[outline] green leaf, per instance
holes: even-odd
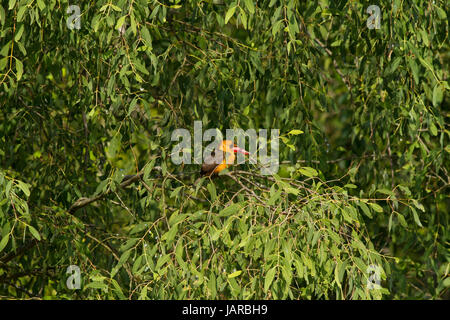
[[[428,47],[429,45],[429,40],[427,32],[425,30],[421,29],[420,32],[421,37],[424,44]]]
[[[16,3],[16,0],[9,0],[9,3],[8,10],[12,10],[14,7]]]
[[[124,252],[121,256],[119,260],[118,265],[120,265],[120,266],[124,264],[129,258],[131,254],[131,251],[133,250],[128,250]]]
[[[269,199],[267,203],[269,206],[274,205],[277,200],[281,197],[282,192],[283,191],[279,190],[275,192],[274,192]]]
[[[16,42],[19,41],[23,33],[24,29],[24,24],[21,24],[16,33],[14,39]]]
[[[216,231],[213,232],[213,234],[212,232],[211,239],[213,241],[217,241],[220,236],[222,232],[222,229],[218,229],[216,230],[214,228],[215,227],[211,228]]]
[[[281,270],[283,278],[286,282],[287,286],[288,286],[291,284],[292,280],[292,269],[290,266],[290,262],[286,262],[281,268]]]
[[[39,233],[33,226],[29,225],[28,228],[32,235],[39,241],[41,240],[41,237]]]
[[[158,272],[161,268],[162,267],[170,260],[171,256],[170,254],[168,254],[161,256],[158,260],[155,268],[155,272],[156,271]]]
[[[3,57],[5,58],[0,59],[0,71],[5,69],[6,66],[9,59],[8,57]]]
[[[141,32],[143,38],[147,45],[150,46],[152,45],[152,38],[149,31],[147,27],[143,26],[145,27],[142,27]]]
[[[416,224],[420,227],[423,227],[421,223],[418,215],[416,210],[414,209],[416,208],[410,207],[411,211],[412,211],[414,220]]]
[[[126,300],[126,298],[120,286],[115,279],[110,279],[110,280],[113,285],[114,289],[121,300]],[[143,288],[146,289],[146,287]]]
[[[19,8],[17,15],[17,22],[21,22],[23,18],[25,12],[27,8],[27,6],[23,6]]]
[[[6,18],[5,18],[6,16],[4,8],[0,5],[0,22],[3,26],[4,25]]]
[[[341,212],[345,220],[346,221],[350,223],[352,223],[353,219],[352,218],[350,209],[347,207],[343,207],[342,209],[341,207]]]
[[[308,167],[303,167],[299,169],[300,173],[308,177],[314,177],[318,175],[318,173],[314,168]]]
[[[139,61],[135,60],[134,59],[133,63],[136,68],[137,69],[143,73],[147,75],[149,74],[149,73],[145,66],[140,63]]]
[[[254,0],[244,0],[244,2],[248,10],[251,14],[254,14],[255,12],[255,7],[253,1]]]
[[[208,280],[208,285],[207,285],[209,290],[211,294],[211,298],[214,300],[217,294],[216,281],[215,275],[213,273],[210,277],[209,282]]]
[[[291,150],[295,151],[296,149],[294,145],[287,143],[286,142],[286,146],[290,148]]]
[[[154,167],[155,163],[156,163],[156,159],[153,159],[150,163],[145,166],[144,173],[144,180],[147,180],[148,179],[151,172]]]
[[[234,7],[229,8],[225,16],[225,24],[227,24],[230,19],[234,14],[237,7],[236,6],[232,6]]]
[[[141,265],[144,255],[142,255],[138,257],[135,261],[132,268],[132,273],[135,274],[138,272],[139,268]]]
[[[228,278],[234,278],[238,276],[242,273],[242,270],[237,270],[239,271],[236,271],[228,275]]]
[[[8,56],[8,51],[9,53],[11,42],[13,41],[8,41],[2,48],[0,51],[0,55],[5,56],[5,57]]]
[[[423,66],[429,70],[434,74],[435,74],[433,66],[428,63],[427,61],[420,57],[419,56],[419,60]]]
[[[437,136],[438,132],[436,125],[432,122],[431,122],[429,127],[430,129],[430,131],[433,136]]]
[[[139,238],[130,238],[132,239],[128,239],[120,248],[120,251],[126,251],[135,245],[139,240]]]
[[[145,286],[140,293],[139,298],[139,300],[146,300],[148,299],[147,292],[148,291],[147,286]]]
[[[367,217],[372,218],[372,215],[369,208],[364,202],[358,201],[358,204],[361,208],[363,212]]]
[[[245,12],[241,7],[240,12],[240,18],[243,25],[246,30],[247,28],[247,17]]]
[[[391,196],[395,196],[395,193],[390,190],[383,188],[379,189],[378,188],[377,192]]]
[[[127,16],[125,15],[121,17],[117,20],[117,22],[115,28],[117,30],[119,30],[123,25]]]
[[[169,220],[169,225],[172,226],[173,226],[185,220],[189,217],[193,217],[192,216],[191,214],[172,214],[172,215]],[[177,211],[178,213],[178,210]]]
[[[45,9],[45,2],[42,0],[37,0],[37,2],[38,6],[41,11]]]
[[[402,57],[396,57],[390,65],[389,73],[391,73],[395,72],[398,67],[402,61]]]
[[[382,213],[383,212],[383,208],[379,205],[376,203],[369,203],[369,204],[372,208],[375,211],[379,213]]]
[[[174,225],[176,226],[171,227],[171,229],[162,236],[161,239],[163,241],[167,241],[167,243],[171,243],[177,234],[178,232],[178,225]]]
[[[444,279],[442,285],[443,283],[444,288],[446,288],[450,287],[450,277],[448,277]]]
[[[279,20],[273,24],[272,29],[272,35],[275,36],[280,30],[283,25],[284,20]]]
[[[442,20],[443,20],[447,19],[447,15],[445,11],[445,10],[442,9],[442,8],[435,6],[438,17]]]
[[[209,192],[211,197],[211,201],[213,202],[217,199],[217,195],[215,185],[213,182],[210,182],[207,186],[207,188]]]
[[[404,216],[399,213],[397,215],[398,220],[403,227],[407,227],[407,223],[404,217]]]
[[[177,197],[181,190],[182,190],[183,186],[181,186],[176,188],[170,193],[169,198],[173,198]]]
[[[132,13],[130,16],[130,22],[132,31],[135,36],[137,32],[137,26],[134,14]]]
[[[298,195],[300,192],[300,190],[290,187],[289,187],[285,188],[285,190],[286,192],[291,194]]]
[[[276,266],[275,266],[267,272],[264,283],[264,290],[267,294],[267,292],[272,283],[275,276],[276,270]]]
[[[104,283],[100,281],[95,281],[88,284],[83,288],[86,289],[90,288],[94,289],[108,289],[108,286]]]
[[[233,297],[239,296],[238,295],[241,290],[240,286],[234,278],[230,278],[229,280],[228,278],[228,283],[229,283],[232,290],[231,289],[232,293]]]
[[[10,197],[10,192],[13,182],[13,180],[9,180],[7,184],[5,189],[5,193],[6,197]]]
[[[183,259],[183,254],[184,246],[183,246],[181,241],[180,240],[177,244],[176,250],[175,253],[175,257],[178,263],[183,269],[186,268],[186,264],[184,260]]]
[[[19,188],[23,191],[27,198],[28,197],[30,196],[30,192],[29,185],[21,181],[18,181],[18,185],[17,183],[18,188]]]
[[[289,130],[288,135],[297,135],[305,133],[301,130],[295,129],[290,131]]]
[[[413,202],[414,206],[423,212],[425,212],[425,209],[423,205],[416,200],[414,198]]]
[[[234,203],[223,209],[219,212],[218,216],[222,217],[226,217],[231,215],[235,213],[241,209],[241,205],[237,203]]]
[[[341,268],[342,268],[342,263],[343,262],[339,261],[338,262],[336,265],[334,275],[335,281],[339,288],[341,288],[341,280],[339,276]]]
[[[94,195],[97,195],[106,191],[109,185],[109,179],[105,179],[98,184],[95,192]]]
[[[434,106],[437,107],[440,105],[443,99],[443,92],[442,87],[438,84],[436,84],[433,90],[433,101],[432,101]]]
[[[333,47],[335,47],[340,46],[343,41],[342,39],[339,39],[337,40],[333,42],[332,42],[330,46]]]
[[[409,58],[408,61],[408,63],[411,69],[414,79],[414,80],[418,85],[419,81],[419,68],[416,62],[411,58]]]
[[[121,8],[115,5],[111,4],[111,8],[115,11],[120,12],[123,10]]]
[[[8,243],[10,235],[9,233],[5,235],[0,242],[0,252],[5,248]]]
[[[358,257],[355,257],[353,258],[356,265],[360,270],[361,272],[365,273],[367,269],[367,266],[362,259]]]
[[[16,58],[16,72],[17,80],[18,82],[21,78],[23,73],[23,65],[21,61]]]

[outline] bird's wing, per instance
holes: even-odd
[[[201,171],[200,171],[202,175],[208,175],[212,174],[214,170],[218,165],[217,163],[210,163],[204,162],[201,167]]]
[[[217,151],[213,151],[209,156],[204,159],[204,163],[202,164],[201,171],[200,171],[202,175],[210,175],[214,173],[214,171],[219,164],[216,160],[215,157],[215,152]]]

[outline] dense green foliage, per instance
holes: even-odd
[[[67,0],[7,0],[0,3],[0,298],[165,299],[449,299],[449,171],[450,139],[448,98],[449,45],[446,1],[350,1],[238,0],[230,1],[156,0],[80,1],[80,29],[69,29],[67,23],[74,13]],[[274,176],[260,176],[258,166],[246,163],[213,180],[206,179],[193,187],[199,165],[175,166],[170,159],[172,130],[183,127],[192,131],[195,120],[201,120],[204,128],[280,129],[280,171]],[[68,265],[80,266],[82,280],[80,290],[70,290],[66,285]],[[367,28],[368,8],[372,3],[381,7],[380,29]],[[381,287],[367,288],[371,265],[380,269]],[[143,171],[143,178],[128,186],[121,185],[123,175]]]

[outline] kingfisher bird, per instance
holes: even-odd
[[[243,149],[238,147],[230,140],[223,140],[221,144],[207,157],[205,158],[204,162],[201,167],[201,171],[200,172],[202,176],[214,176],[223,170],[229,167],[234,161],[236,157],[235,154],[237,153],[241,153],[245,155],[249,155],[249,152]],[[216,153],[223,152],[224,156],[222,157],[216,157]]]
[[[203,163],[201,167],[200,173],[201,177],[197,179],[194,183],[195,186],[200,180],[202,176],[206,176],[211,177],[218,175],[218,173],[227,168],[234,163],[235,157],[236,159],[235,153],[241,153],[245,155],[249,155],[249,152],[244,149],[237,147],[232,141],[228,140],[223,140],[222,142],[209,156],[205,158]],[[138,173],[140,174],[134,175],[125,175],[122,182],[128,185],[142,177],[143,172]],[[224,156],[220,157],[215,155],[220,152],[222,152]],[[183,172],[174,175],[189,175]]]

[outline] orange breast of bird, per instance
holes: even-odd
[[[227,168],[234,162],[235,156],[233,153],[227,152],[226,151],[225,156],[221,164],[217,165],[215,169],[213,170],[213,174],[217,174],[223,170]]]

